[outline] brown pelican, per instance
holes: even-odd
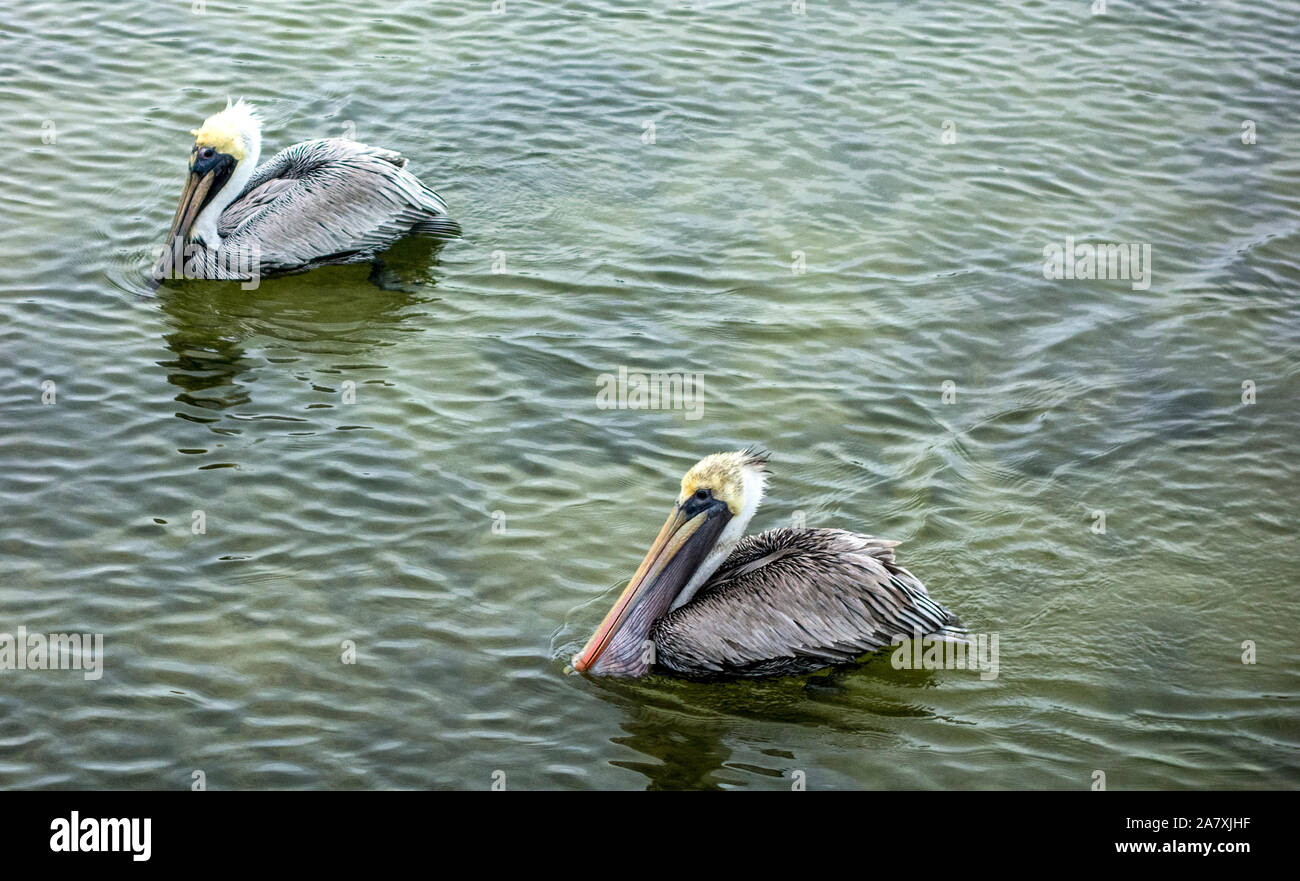
[[[754,536],[742,537],[764,494],[768,455],[747,450],[709,455],[687,472],[673,510],[626,589],[572,664],[581,673],[639,677],[651,670],[693,677],[758,676],[803,672],[853,660],[866,653],[917,635],[962,642],[966,633],[953,614],[931,599],[922,583],[894,560],[897,542],[835,529],[776,529]]]
[[[449,218],[442,198],[405,169],[408,160],[398,153],[339,138],[309,140],[286,148],[258,167],[262,125],[253,107],[241,100],[208,118],[197,131],[189,162],[189,173],[164,250],[155,269],[155,278],[178,277],[226,279],[306,270],[320,265],[369,261],[401,237],[412,233],[444,238],[460,235],[459,225]]]

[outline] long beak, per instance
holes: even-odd
[[[166,241],[169,248],[179,235],[188,241],[190,231],[196,218],[206,203],[208,194],[216,178],[216,170],[210,170],[205,174],[192,170],[188,176],[173,222]]]
[[[702,509],[677,505],[673,510],[625,590],[582,650],[573,659],[573,666],[579,672],[637,675],[649,666],[637,660],[642,653],[641,643],[656,620],[664,614],[716,542],[730,515],[725,505],[713,505]]]

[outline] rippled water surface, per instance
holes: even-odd
[[[510,788],[788,788],[801,771],[809,788],[1087,788],[1101,769],[1111,789],[1300,786],[1295,514],[1300,491],[1300,138],[1297,4],[1113,2],[1095,17],[1088,2],[827,3],[631,3],[397,2],[362,10],[340,2],[95,2],[1,3],[0,43],[0,631],[103,633],[107,660],[99,681],[75,671],[0,670],[0,786],[182,788],[202,769],[210,788],[488,787],[499,770]],[[663,521],[681,473],[703,454],[753,443],[773,451],[770,496],[752,526],[835,525],[903,540],[901,559],[975,631],[1000,635],[1000,674],[895,671],[886,656],[828,675],[723,684],[591,681],[564,671]],[[262,106],[265,154],[305,138],[345,134],[406,153],[411,169],[441,192],[467,234],[439,251],[408,241],[386,256],[384,273],[344,266],[264,282],[258,291],[202,282],[145,287],[150,247],[166,235],[195,127],[231,94]],[[703,412],[598,409],[597,377],[620,368],[704,374]],[[1150,244],[1152,281],[1044,279],[1044,246],[1066,240]]]

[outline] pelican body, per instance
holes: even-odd
[[[856,660],[861,655],[908,638],[927,637],[964,642],[966,633],[952,613],[930,598],[923,584],[895,560],[896,542],[836,529],[776,529],[745,538],[744,531],[762,499],[767,475],[767,455],[740,451],[707,456],[687,473],[670,516],[627,587],[587,644],[572,660],[577,672],[634,678],[655,671],[693,678],[754,677],[799,673]]]
[[[421,234],[446,239],[460,234],[459,225],[449,218],[444,200],[406,169],[407,159],[398,153],[339,138],[312,140],[290,146],[259,166],[262,126],[252,106],[241,100],[207,119],[197,131],[189,162],[189,172],[163,254],[155,268],[155,276],[238,280],[254,275],[304,271],[322,265],[369,261],[404,235]]]

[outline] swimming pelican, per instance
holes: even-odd
[[[448,239],[461,233],[441,197],[404,168],[408,160],[398,153],[339,138],[310,140],[286,148],[258,167],[262,125],[253,107],[241,99],[208,119],[195,131],[187,179],[163,254],[155,268],[155,278],[176,277],[184,269],[186,278],[243,279],[251,275],[303,271],[321,265],[369,261],[400,238],[413,233]]]
[[[894,560],[897,542],[835,529],[777,529],[742,538],[762,498],[767,476],[767,455],[747,450],[706,456],[685,475],[673,511],[627,587],[583,649],[572,660],[576,671],[611,676],[642,676],[651,670],[693,677],[760,676],[804,672],[851,661],[866,653],[917,635],[962,642],[966,633],[953,614],[931,599],[922,583]]]

